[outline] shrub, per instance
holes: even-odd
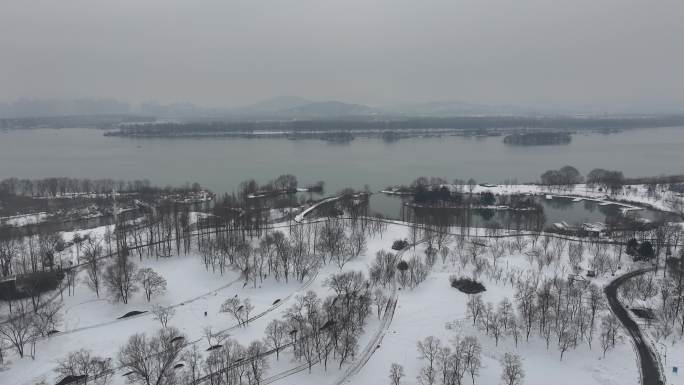
[[[470,278],[450,276],[451,286],[466,294],[476,294],[485,291],[486,289],[483,284]]]
[[[399,239],[401,240],[396,240],[393,242],[392,249],[395,250],[401,250],[409,246],[408,241]]]

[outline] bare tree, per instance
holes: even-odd
[[[113,374],[113,370],[110,358],[105,358],[94,356],[90,350],[83,349],[71,352],[57,362],[56,372],[63,376],[78,376],[85,375],[87,380],[93,383],[102,385],[108,383]]]
[[[578,332],[574,326],[569,328],[561,331],[559,335],[558,341],[558,345],[560,352],[560,360],[562,361],[564,354],[568,349],[576,347],[578,342]]]
[[[9,276],[12,272],[12,268],[14,259],[20,255],[21,248],[23,245],[21,241],[17,238],[9,234],[7,235],[3,234],[0,237],[0,276]]]
[[[484,310],[485,306],[480,293],[475,295],[470,295],[466,304],[468,317],[472,319],[474,325],[476,324]]]
[[[254,384],[259,385],[263,377],[269,366],[267,361],[263,354],[266,349],[264,343],[258,340],[252,342],[247,349],[247,356],[250,357],[249,363],[248,379],[249,384]]]
[[[57,326],[61,321],[61,313],[63,305],[61,300],[56,299],[45,303],[35,312],[34,321],[34,325],[37,331],[40,335],[45,336],[56,330]]]
[[[574,242],[568,244],[568,252],[569,260],[573,270],[578,271],[583,260],[584,250],[582,241],[574,243]]]
[[[493,238],[493,242],[490,244],[488,249],[492,258],[493,262],[493,266],[496,268],[497,267],[497,263],[500,258],[504,256],[505,252],[505,245],[501,243],[500,238]]]
[[[228,299],[221,304],[220,312],[224,313],[228,313],[232,315],[235,319],[240,326],[243,323],[244,313],[243,307],[238,297],[234,297]]]
[[[472,178],[471,178],[467,180],[467,185],[469,194],[471,197],[472,199],[473,192],[477,184],[477,182]]]
[[[239,325],[245,325],[249,320],[249,314],[254,308],[251,302],[248,298],[241,303],[238,297],[234,297],[226,300],[221,306],[220,312],[232,314],[231,315],[235,318]]]
[[[385,294],[383,290],[380,288],[376,288],[373,292],[372,302],[376,305],[378,318],[380,318],[382,309],[386,306],[388,302],[388,298]]]
[[[115,302],[121,301],[125,304],[127,303],[130,296],[138,290],[138,288],[135,284],[134,276],[135,272],[135,264],[128,259],[127,252],[124,251],[117,256],[115,262],[108,266],[105,271],[104,277],[104,282],[110,294]]]
[[[408,261],[410,282],[412,287],[416,287],[426,279],[429,273],[430,266],[422,262],[418,256],[414,256]]]
[[[175,311],[173,307],[166,307],[158,305],[154,305],[152,311],[155,320],[159,321],[163,328],[167,328],[168,323],[175,314]]]
[[[365,233],[360,230],[356,230],[358,231],[353,231],[349,238],[349,245],[351,252],[352,256],[358,256],[366,250],[367,243]]]
[[[160,275],[150,268],[142,268],[138,270],[136,275],[136,279],[141,285],[146,298],[148,302],[150,301],[152,296],[161,294],[166,291],[167,283],[165,279]]]
[[[506,353],[503,358],[502,363],[503,368],[501,376],[502,382],[506,385],[518,385],[522,384],[525,375],[523,369],[522,364],[518,355],[510,353]]]
[[[254,308],[254,306],[249,298],[247,298],[243,300],[242,308],[243,306],[243,311],[245,315],[244,322],[245,324],[249,323],[250,319],[250,314]]]
[[[23,306],[21,310],[15,311],[10,319],[0,325],[0,338],[6,341],[13,346],[21,358],[23,358],[25,354],[25,346],[37,337],[39,333],[35,326],[35,316],[31,313],[27,311],[26,306]]]
[[[441,343],[439,339],[433,336],[428,336],[424,340],[417,343],[417,348],[420,355],[420,359],[427,361],[425,365],[421,370],[419,375],[417,378],[419,383],[423,385],[434,385],[437,379],[437,372],[435,367],[437,356],[441,346]]]
[[[288,327],[287,322],[277,319],[273,319],[267,326],[265,330],[266,337],[265,338],[268,345],[270,347],[276,351],[276,357],[279,361],[279,353],[281,348],[285,345],[288,338],[288,334],[289,330]]]
[[[145,333],[132,335],[127,342],[120,350],[118,354],[118,361],[124,369],[130,371],[128,378],[130,382],[152,385],[172,384],[174,377],[173,367],[175,362],[184,346],[182,336],[177,329],[170,327],[158,330],[154,335],[148,337]]]
[[[390,382],[391,385],[400,385],[401,380],[405,375],[403,366],[396,363],[392,363],[389,374]]]
[[[101,259],[103,248],[100,241],[94,236],[90,236],[86,241],[84,245],[84,252],[85,266],[87,274],[86,283],[89,288],[95,292],[97,297],[99,298],[100,288],[102,284]]]
[[[185,362],[184,371],[184,375],[182,381],[183,384],[195,384],[201,375],[201,368],[202,356],[196,344],[192,344],[189,351],[187,350],[181,354],[181,360]]]
[[[601,330],[600,335],[601,345],[603,352],[604,358],[606,353],[610,348],[614,348],[616,344],[620,337],[619,332],[620,325],[618,320],[612,313],[603,317],[601,321]]]

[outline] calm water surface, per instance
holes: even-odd
[[[452,137],[403,139],[392,144],[375,138],[357,139],[346,145],[332,144],[317,140],[257,139],[138,139],[102,136],[102,131],[91,129],[45,129],[0,131],[0,179],[14,176],[33,178],[57,176],[126,179],[148,179],[159,185],[177,185],[187,182],[198,182],[216,192],[233,192],[241,181],[250,178],[265,182],[283,173],[294,173],[302,184],[325,180],[327,194],[332,194],[344,187],[362,188],[366,184],[376,191],[388,185],[410,183],[416,176],[439,176],[449,180],[474,178],[480,182],[497,182],[516,177],[520,182],[536,181],[544,170],[570,164],[585,173],[596,167],[622,170],[628,176],[639,176],[684,173],[684,128],[660,128],[627,131],[610,135],[595,134],[575,135],[571,144],[564,146],[517,147],[504,145],[501,137],[479,138]]]

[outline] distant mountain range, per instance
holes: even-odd
[[[512,106],[495,106],[458,102],[404,103],[388,106],[371,107],[366,105],[333,101],[313,101],[294,96],[281,96],[247,106],[230,110],[233,115],[251,115],[258,114],[279,117],[343,117],[380,115],[385,116],[433,116],[437,117],[454,116],[487,115],[524,115],[541,113],[532,109]]]
[[[445,101],[436,101],[438,102],[415,103],[404,103],[386,107],[385,110],[390,113],[402,115],[417,116],[468,116],[491,115],[533,115],[545,113],[549,113],[551,111],[514,106],[498,106],[463,102]]]
[[[234,112],[247,114],[254,113],[273,113],[300,107],[309,104],[313,103],[313,101],[296,96],[280,96],[269,99],[253,104],[239,108],[233,109]]]
[[[348,103],[337,101],[313,101],[294,96],[280,96],[250,105],[234,108],[207,108],[188,103],[161,104],[156,102],[147,102],[136,106],[110,99],[81,99],[68,101],[53,99],[23,99],[10,103],[0,104],[0,118],[55,117],[81,115],[102,115],[135,114],[146,116],[154,116],[160,118],[218,118],[263,119],[331,118],[359,116],[367,116],[380,113],[380,110],[365,105]]]
[[[206,119],[250,120],[360,118],[445,117],[480,116],[526,116],[549,115],[602,115],[599,109],[539,109],[516,106],[501,106],[449,101],[443,101],[423,103],[401,103],[385,106],[373,106],[335,101],[315,101],[295,96],[280,96],[249,105],[231,108],[207,108],[188,103],[161,104],[156,102],[149,102],[133,105],[112,99],[81,99],[73,100],[45,99],[24,99],[9,103],[0,103],[0,118],[51,117],[82,115],[136,115],[179,120]],[[659,109],[656,113],[668,113]],[[640,113],[636,111],[631,114]]]

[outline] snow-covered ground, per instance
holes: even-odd
[[[340,270],[332,264],[322,266],[318,273],[300,282],[292,280],[288,284],[268,279],[255,288],[250,284],[244,285],[237,272],[229,271],[222,275],[206,270],[199,255],[194,253],[157,259],[143,257],[142,261],[134,258],[139,267],[150,267],[165,277],[168,283],[168,291],[148,303],[139,292],[126,305],[110,303],[104,295],[100,299],[84,284],[84,272],[80,272],[74,296],[64,295],[64,319],[57,334],[39,341],[36,346],[36,358],[19,358],[13,353],[6,355],[4,368],[0,373],[0,384],[31,385],[44,378],[48,383],[56,383],[55,362],[68,352],[82,348],[90,349],[97,355],[116,358],[117,351],[133,333],[154,332],[160,325],[149,313],[121,320],[116,319],[129,311],[149,311],[153,304],[175,307],[176,313],[170,324],[178,327],[203,352],[208,346],[202,330],[209,325],[215,330],[229,330],[230,336],[245,344],[263,337],[266,325],[273,319],[281,317],[297,295],[313,289],[322,298],[331,293],[324,285],[326,278]],[[433,334],[447,343],[452,337],[473,335],[478,337],[483,347],[483,366],[475,384],[494,384],[500,382],[501,366],[499,362],[505,352],[516,352],[521,356],[526,374],[525,384],[638,384],[639,370],[635,353],[627,340],[608,352],[604,359],[597,341],[592,350],[583,342],[574,350],[567,351],[562,360],[554,342],[548,350],[544,340],[533,332],[528,343],[522,339],[517,347],[511,337],[503,338],[496,347],[493,338],[486,335],[466,319],[466,303],[468,296],[451,287],[448,280],[451,275],[471,275],[471,271],[448,259],[444,263],[438,259],[426,281],[413,289],[399,290],[397,307],[386,334],[377,334],[382,323],[372,314],[359,343],[361,352],[368,347],[373,356],[345,383],[356,384],[386,384],[390,364],[395,362],[405,366],[406,374],[402,384],[417,384],[416,378],[423,363],[418,358],[415,342]],[[395,221],[381,234],[369,238],[365,252],[345,265],[344,270],[361,270],[367,275],[369,266],[378,250],[389,250],[395,239],[411,238],[411,228]],[[279,384],[337,384],[351,363],[338,369],[336,364],[329,365],[327,371],[317,364],[310,375],[306,369],[273,381]],[[245,327],[238,327],[229,315],[219,312],[221,302],[236,295],[250,299],[255,307],[252,314],[264,313]],[[505,297],[513,299],[515,288],[505,279],[498,280],[482,275],[480,279],[487,289],[483,294],[483,301],[497,303]],[[506,275],[518,275],[537,268],[525,253],[507,253],[497,263]],[[299,366],[289,350],[280,354],[280,361],[271,356],[267,379]],[[543,268],[541,275],[565,277],[571,271],[566,248],[558,263]],[[405,257],[425,255],[425,244],[405,251]],[[540,193],[536,186],[515,186],[516,192]],[[678,340],[677,347],[668,351],[668,363],[679,352],[683,352],[682,343]],[[115,384],[125,384],[125,378],[118,371],[111,380]],[[606,284],[609,276],[595,278],[597,284]],[[509,187],[500,186],[500,193],[510,193]],[[103,235],[105,228],[99,228],[91,231]],[[65,238],[73,237],[73,233],[64,233]],[[304,211],[297,216],[303,221]]]
[[[48,214],[44,212],[39,212],[41,213],[19,215],[0,218],[0,225],[4,225],[16,227],[20,227],[43,222],[48,216]]]

